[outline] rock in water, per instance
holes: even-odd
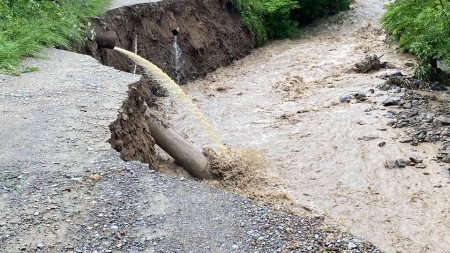
[[[386,161],[386,166],[390,169],[398,169],[399,167],[397,163],[397,160],[390,160]]]
[[[399,167],[402,168],[406,166],[406,161],[405,163],[404,159],[397,159],[396,162]]]
[[[401,137],[399,141],[399,142],[404,143],[411,142],[413,140],[412,137],[406,136],[408,137]]]
[[[421,163],[423,162],[423,158],[422,158],[416,154],[408,154],[408,159],[413,162],[416,163]]]
[[[422,163],[418,163],[417,165],[416,163],[416,168],[421,168],[422,169],[427,167]]]
[[[384,107],[385,106],[397,105],[399,101],[399,99],[395,98],[388,98],[382,103]]]
[[[444,91],[449,90],[446,87],[438,82],[435,82],[430,88],[430,90],[435,91]]]
[[[351,98],[351,96],[347,94],[344,95],[340,97],[340,101],[341,103],[350,102]]]

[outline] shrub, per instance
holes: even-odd
[[[297,23],[290,20],[289,17],[291,9],[297,8],[298,6],[294,0],[230,0],[233,5],[239,12],[243,25],[247,27],[255,36],[256,42],[258,46],[264,44],[269,39],[274,39],[290,37],[292,33],[297,32]]]
[[[293,10],[291,14],[291,19],[296,21],[302,24],[307,24],[312,22],[317,19],[325,17],[339,13],[341,11],[349,9],[350,3],[351,5],[352,0],[296,0],[300,8]]]
[[[300,33],[298,26],[300,24],[305,24],[313,21],[319,18],[338,13],[338,12],[349,8],[351,0],[230,0],[240,14],[242,23],[255,35],[257,46],[262,45],[269,39],[275,39],[288,38]]]

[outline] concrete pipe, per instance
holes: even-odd
[[[95,37],[94,39],[97,44],[99,48],[103,48],[114,49],[117,39],[117,35],[115,32],[111,31],[104,31],[100,32],[96,32]]]
[[[152,136],[155,140],[156,144],[171,156],[191,174],[195,177],[201,179],[211,179],[212,177],[208,170],[208,161],[201,151],[183,138],[177,133],[164,123],[159,120],[153,113],[152,115],[148,107],[144,114],[145,119],[149,127]]]

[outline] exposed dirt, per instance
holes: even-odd
[[[126,161],[132,161],[130,160],[140,161],[149,164],[150,168],[158,169],[158,165],[156,157],[155,146],[155,142],[148,127],[143,115],[148,105],[153,105],[156,96],[152,93],[152,81],[145,78],[142,78],[141,80],[129,86],[128,97],[124,102],[122,106],[119,110],[119,114],[117,120],[110,124],[111,137],[109,141],[112,147],[121,154],[121,158]]]
[[[117,34],[118,39],[116,46],[135,52],[135,43],[137,39],[137,54],[144,58],[149,60],[171,76],[174,70],[171,65],[171,45],[174,40],[173,29],[179,29],[177,44],[182,48],[183,54],[182,78],[183,82],[204,76],[208,73],[248,54],[254,45],[254,40],[249,31],[241,23],[238,15],[227,1],[194,0],[196,1],[166,1],[128,6],[114,9],[107,12],[103,19],[92,19],[92,29],[101,32],[107,29]],[[134,70],[134,63],[120,53],[110,49],[99,49],[95,42],[89,41],[83,52],[98,58],[103,64],[129,72]],[[138,69],[138,73],[145,73]]]

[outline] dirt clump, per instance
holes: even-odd
[[[118,111],[119,113],[117,119],[110,124],[111,138],[108,140],[112,147],[121,154],[121,158],[126,161],[136,160],[141,162],[148,163],[150,168],[157,170],[158,166],[155,149],[155,143],[144,117],[144,113],[147,109],[147,105],[154,105],[156,98],[157,90],[151,80],[145,77],[144,77],[139,81],[129,85],[128,97],[124,102],[122,106]]]

